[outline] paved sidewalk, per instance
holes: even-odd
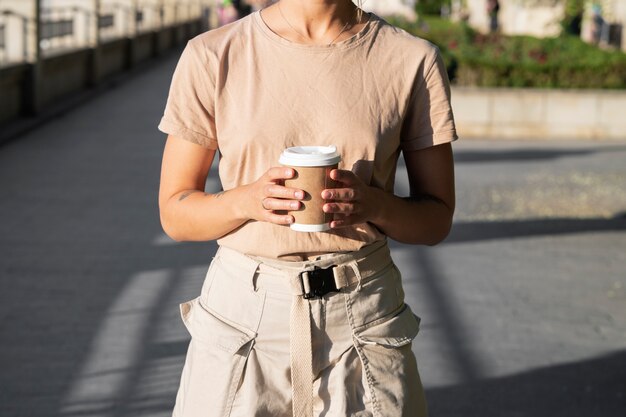
[[[213,243],[172,243],[160,230],[157,208],[157,189],[164,136],[156,130],[176,60],[174,56],[141,75],[0,149],[0,219],[0,415],[4,417],[105,417],[168,416],[172,408],[188,337],[178,318],[177,303],[196,296],[215,247]],[[407,300],[423,321],[422,331],[414,344],[433,416],[624,417],[626,409],[626,143],[578,142],[567,143],[459,141],[455,146],[457,162],[458,209],[454,231],[446,242],[432,249],[393,244],[393,253],[404,276]],[[398,190],[406,193],[406,178],[399,173]],[[207,187],[217,189],[220,182],[213,176]]]

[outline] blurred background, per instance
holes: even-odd
[[[393,255],[403,275],[407,301],[422,320],[422,329],[414,344],[432,416],[622,417],[626,415],[626,47],[626,0],[366,0],[362,6],[396,25],[437,45],[446,61],[460,140],[454,144],[458,197],[454,228],[447,240],[436,247],[412,247],[391,242]],[[104,416],[167,416],[171,414],[189,337],[178,316],[178,304],[196,296],[216,247],[214,243],[175,243],[162,233],[158,217],[157,194],[164,135],[156,129],[165,104],[172,72],[188,38],[243,17],[271,3],[261,0],[0,0],[0,417]],[[404,165],[400,158],[396,190],[401,195],[409,194]],[[209,192],[221,189],[214,166],[206,186]]]

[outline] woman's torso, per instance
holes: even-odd
[[[348,39],[331,46],[317,46],[294,44],[278,36],[265,23],[258,11],[232,24],[203,34],[190,41],[197,43],[196,49],[207,55],[203,59],[214,77],[215,123],[219,149],[219,173],[224,191],[255,181],[270,167],[277,166],[280,153],[287,147],[305,145],[336,145],[342,156],[339,168],[352,170],[367,184],[392,192],[396,168],[403,132],[403,121],[414,85],[436,51],[432,45],[391,26],[373,14],[361,32]],[[218,240],[219,244],[250,255],[289,259],[306,259],[322,253],[357,250],[369,244],[386,238],[373,224],[366,223],[327,232],[315,233],[294,232],[287,227],[263,222],[251,221]]]

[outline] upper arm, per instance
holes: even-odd
[[[206,59],[205,51],[197,40],[193,40],[188,43],[179,60],[173,75],[163,116],[158,127],[163,132],[195,143],[207,148],[218,148],[215,115],[215,85],[214,72]]]
[[[451,95],[450,86],[444,63],[437,49],[433,47],[429,52],[428,59],[424,61],[415,75],[414,85],[408,100],[407,110],[405,114],[401,131],[401,149],[406,152],[414,151],[453,141],[457,139],[455,124],[451,104]]]
[[[196,189],[202,191],[204,190],[207,177],[215,155],[215,149],[210,149],[172,135],[168,135],[163,155],[161,173],[159,192],[159,206],[162,208],[171,197],[184,190]]]
[[[447,143],[418,150],[403,152],[404,158],[406,164],[410,188],[411,197],[417,197],[427,195],[435,198],[443,203],[453,214],[455,206],[455,195],[454,172],[452,148],[451,143]]]

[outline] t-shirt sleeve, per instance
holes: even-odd
[[[449,82],[445,66],[437,48],[433,48],[432,56],[418,72],[415,79],[401,131],[401,150],[406,151],[412,151],[454,141],[457,137],[453,114],[450,101],[451,95]]]
[[[215,123],[215,79],[206,59],[206,54],[202,49],[202,44],[196,40],[191,40],[187,44],[179,60],[173,75],[164,114],[158,126],[160,131],[192,142],[210,149],[217,149],[218,145]]]

